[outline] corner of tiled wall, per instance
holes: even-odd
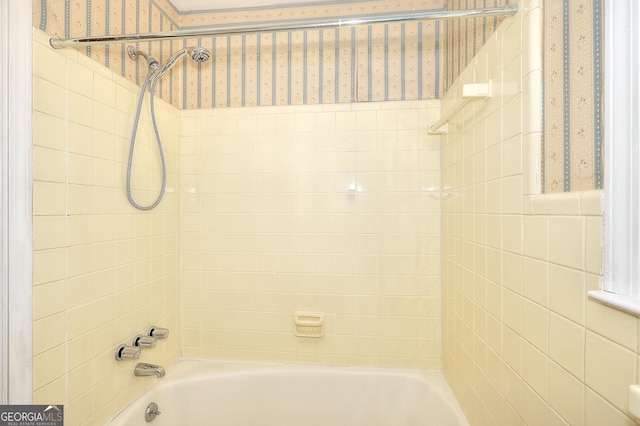
[[[510,424],[633,424],[626,409],[627,387],[638,380],[638,319],[587,299],[586,292],[599,287],[601,260],[601,190],[547,195],[540,195],[540,76],[541,70],[540,53],[541,5],[539,1],[523,1],[517,17],[507,19],[481,51],[473,64],[462,73],[458,85],[491,78],[497,90],[495,100],[472,102],[456,116],[443,143],[443,185],[449,188],[453,197],[443,202],[443,370],[472,425]],[[444,99],[443,108],[452,100]]]
[[[169,170],[167,193],[161,206],[153,212],[138,213],[129,205],[123,189],[128,146],[138,87],[74,50],[55,51],[48,45],[48,36],[34,28],[33,112],[34,116],[34,242],[33,359],[34,403],[64,403],[67,424],[103,424],[153,382],[133,376],[134,361],[115,362],[115,348],[122,343],[130,344],[134,334],[143,333],[152,324],[171,328],[170,338],[142,355],[141,360],[171,366],[180,356],[178,212],[179,166],[179,111],[159,101],[157,106]],[[133,186],[138,189],[144,183],[149,191],[157,191],[159,176],[149,132],[141,132],[139,157]]]
[[[427,136],[426,125],[439,113],[439,101],[409,101],[401,102],[215,109],[182,112],[182,209],[184,352],[189,356],[334,364],[435,368],[440,366],[439,194],[439,137]],[[294,336],[293,315],[297,310],[325,312],[327,334],[319,340]]]

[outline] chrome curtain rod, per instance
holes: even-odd
[[[146,33],[138,34],[71,38],[67,39],[51,38],[50,43],[53,48],[80,47],[86,45],[101,45],[115,43],[156,41],[186,39],[209,36],[214,36],[238,34],[249,34],[267,32],[312,29],[336,28],[347,26],[404,21],[431,20],[446,20],[464,18],[474,18],[508,16],[514,16],[518,10],[518,5],[514,4],[503,7],[445,11],[446,10],[429,10],[373,15],[368,15],[363,17],[340,19],[326,19],[298,20],[289,22],[246,24],[227,24],[165,32]]]

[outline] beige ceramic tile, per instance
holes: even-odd
[[[592,389],[620,410],[626,410],[628,402],[628,386],[636,382],[637,357],[635,353],[613,342],[591,332],[587,331],[586,335],[585,360],[585,383]],[[611,360],[616,360],[612,364]]]
[[[602,218],[598,216],[586,217],[585,246],[585,270],[600,275],[602,272],[602,260],[603,252],[602,245],[603,223]]]
[[[541,193],[541,171],[539,154],[541,150],[541,132],[536,132],[523,137],[522,157],[523,183],[523,194],[533,196]],[[531,198],[523,206],[523,213],[528,214],[533,213],[536,197]]]
[[[579,379],[583,380],[585,369],[585,329],[574,323],[552,313],[550,313],[549,322],[549,354],[550,358]]]
[[[581,192],[574,192],[572,193],[563,193],[545,194],[535,198],[535,210],[536,214],[545,215],[580,215]]]
[[[603,213],[602,203],[603,203],[603,190],[592,190],[590,191],[585,191],[581,193],[581,212],[583,215],[596,216],[601,216]]]
[[[35,285],[51,282],[60,281],[66,277],[66,250],[62,248],[58,249],[35,251],[33,257],[33,280]]]
[[[523,52],[527,52],[523,57],[523,75],[535,70],[540,70],[542,66],[542,54],[539,47],[542,45],[542,12],[540,8],[531,5],[527,5],[528,12],[523,18],[522,26],[523,36],[523,44],[527,44],[523,48]]]
[[[64,151],[51,149],[35,146],[33,151],[34,157],[34,179],[39,181],[56,182],[66,182],[65,166],[66,158]]]
[[[36,216],[33,218],[34,238],[34,250],[61,248],[66,246],[66,222],[64,216]]]
[[[33,322],[33,350],[35,355],[42,354],[64,343],[66,336],[65,330],[66,320],[66,315],[63,313],[59,313]]]
[[[578,216],[570,216],[566,217],[552,216],[549,221],[549,247],[550,253],[549,258],[551,262],[578,269],[584,270],[585,248],[585,219]]]
[[[524,105],[541,104],[543,98],[542,87],[542,72],[539,70],[535,70],[522,78],[522,101]],[[525,108],[523,112],[522,127],[525,135],[537,135],[535,136],[542,139],[542,111],[537,111],[532,108]]]
[[[60,150],[64,150],[66,146],[66,123],[63,119],[44,113],[34,110],[33,117],[33,135],[34,145]]]
[[[528,300],[524,300],[522,317],[523,321],[522,333],[524,338],[540,350],[546,354],[548,350],[549,322],[549,317],[548,310],[541,306]]]
[[[502,242],[502,247],[505,251],[517,254],[522,254],[522,242],[523,236],[522,227],[522,216],[518,215],[503,215],[502,220],[503,229]]]
[[[33,404],[56,404],[63,405],[65,400],[66,390],[66,381],[64,377],[60,377],[34,391],[33,398]]]
[[[64,119],[66,116],[66,94],[64,88],[41,78],[34,76],[33,83],[33,94],[34,92],[33,106],[34,110],[56,117]]]
[[[549,218],[542,216],[524,216],[523,221],[523,251],[525,255],[542,260],[547,260],[549,255],[549,248],[551,236],[549,232]]]
[[[624,414],[624,412],[619,410],[587,386],[585,399],[586,403],[585,421],[585,425],[590,426],[596,426],[604,424],[614,424],[624,426],[633,426],[635,422]]]
[[[573,269],[563,267],[551,264],[549,268],[549,306],[551,310],[579,324],[584,324],[584,315],[586,298],[585,277],[584,272]]]
[[[93,94],[93,89],[94,75],[90,70],[75,61],[69,60],[66,62],[67,66],[67,79],[66,83],[69,90],[76,92],[85,96],[91,97]]]
[[[544,307],[549,307],[549,264],[545,262],[524,257],[523,260],[523,264],[522,268],[523,272],[523,295],[532,301],[535,302]]]
[[[35,355],[33,361],[33,383],[34,389],[38,389],[50,383],[64,375],[66,362],[65,363],[66,349],[66,345],[63,344],[41,354]]]
[[[41,319],[63,311],[66,305],[66,290],[65,281],[58,281],[36,286],[33,290],[33,316],[34,320]]]
[[[503,319],[505,324],[518,334],[522,334],[522,297],[508,290],[503,290]]]
[[[599,335],[604,336],[625,347],[631,350],[636,350],[638,339],[638,322],[636,317],[616,309],[612,309],[607,306],[589,299],[586,300],[586,327]]]
[[[585,402],[585,385],[561,367],[554,362],[550,362],[549,367],[549,403],[554,410],[558,412],[567,423],[573,425],[584,424]]]
[[[549,406],[531,387],[525,384],[523,387],[523,399],[525,402],[520,413],[523,419],[526,424],[547,424],[549,421]]]
[[[544,400],[548,400],[548,394],[550,375],[549,359],[545,354],[526,342],[523,343],[522,358],[522,376],[531,388]]]

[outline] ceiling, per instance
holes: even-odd
[[[302,4],[307,5],[311,5],[321,3],[326,4],[328,0],[232,0],[231,2],[228,0],[168,0],[181,12],[187,12],[207,10],[251,8],[264,8],[281,7],[294,4],[298,5]]]

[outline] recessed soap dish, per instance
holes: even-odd
[[[308,337],[319,338],[324,336],[324,313],[299,311],[295,313],[294,323],[295,325],[295,335],[299,337]]]

